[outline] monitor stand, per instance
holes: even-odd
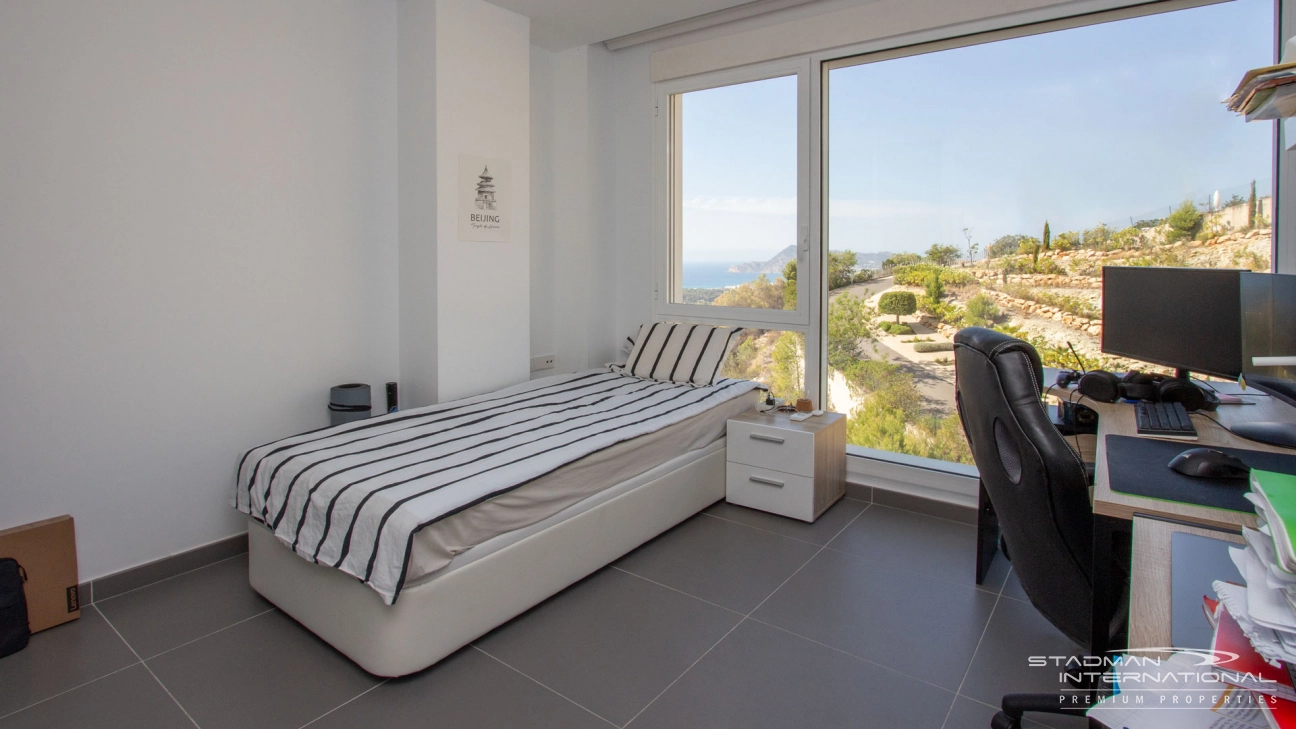
[[[1291,448],[1296,448],[1296,424],[1277,422],[1247,422],[1233,425],[1229,428],[1233,434],[1249,440],[1276,446]]]
[[[1296,424],[1280,422],[1248,422],[1234,425],[1230,429],[1232,433],[1244,438],[1271,445],[1296,449]],[[1258,390],[1296,407],[1296,383],[1272,377],[1254,375],[1247,378],[1248,384]]]

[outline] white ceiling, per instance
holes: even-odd
[[[490,0],[493,4],[531,18],[531,43],[553,52],[591,44],[743,4],[751,0]]]

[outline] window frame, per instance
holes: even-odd
[[[1072,14],[1036,19],[1021,15],[977,20],[798,55],[794,57],[672,79],[654,83],[653,204],[653,319],[797,331],[805,333],[805,393],[821,405],[827,394],[826,324],[827,282],[823,274],[827,253],[827,159],[829,143],[827,86],[830,71],[844,67],[1189,9],[1228,0],[1154,0],[1113,8],[1102,3],[1082,4]],[[679,256],[672,172],[673,95],[793,74],[798,76],[798,310],[790,312],[681,304],[671,302],[673,256]],[[878,466],[897,471],[884,488],[911,486],[933,498],[975,507],[975,468],[944,461],[848,445],[848,468],[857,481],[868,483]],[[1285,124],[1275,124],[1271,271],[1296,273],[1296,255],[1283,248],[1278,231],[1292,223],[1281,215],[1286,198],[1296,196],[1296,175],[1285,153]],[[1275,0],[1275,58],[1296,23],[1296,2]]]
[[[654,309],[654,319],[806,332],[812,329],[813,311],[818,305],[810,295],[817,285],[819,264],[811,234],[810,121],[812,106],[810,96],[811,58],[797,58],[662,82],[655,85],[653,177],[654,187]],[[679,303],[675,299],[682,283],[676,280],[677,263],[683,254],[679,145],[674,131],[679,127],[681,111],[674,98],[685,93],[795,75],[797,82],[797,309],[792,311],[742,308]],[[810,348],[807,342],[807,371],[811,371]]]

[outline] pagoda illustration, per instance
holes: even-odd
[[[475,204],[478,209],[487,210],[492,210],[496,209],[495,193],[495,186],[493,183],[493,177],[490,175],[488,167],[484,167],[483,172],[479,176],[479,182],[477,182]]]

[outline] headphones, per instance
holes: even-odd
[[[1099,402],[1113,403],[1120,399],[1142,400],[1158,402],[1180,402],[1188,411],[1215,410],[1219,404],[1218,398],[1186,380],[1158,374],[1149,374],[1131,370],[1122,377],[1109,372],[1099,370],[1087,373],[1080,377],[1077,389],[1083,395]]]

